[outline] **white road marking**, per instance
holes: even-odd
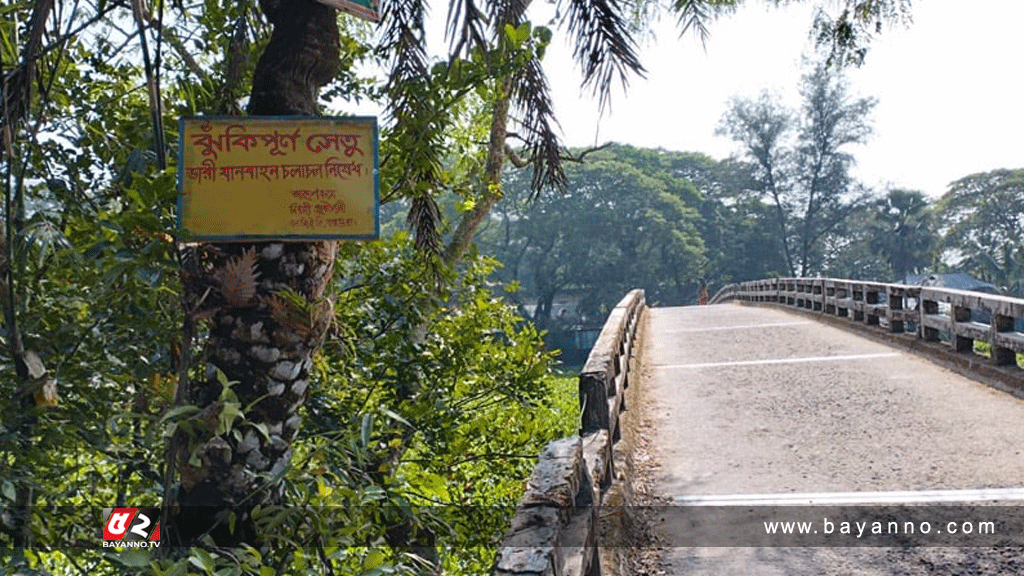
[[[985,489],[870,492],[802,493],[711,495],[681,495],[673,498],[677,505],[686,506],[761,506],[794,505],[833,505],[908,504],[954,502],[1011,501],[1024,501],[1024,488],[991,488]]]
[[[806,321],[792,322],[740,325],[730,326],[706,327],[702,327],[685,329],[669,330],[665,331],[662,335],[669,334],[675,334],[701,332],[752,329],[760,328],[783,327],[796,326],[812,324],[812,322]]]
[[[822,362],[836,362],[858,360],[866,360],[897,357],[901,353],[876,353],[874,354],[842,355],[779,359],[723,362],[668,365],[656,365],[655,368],[664,369],[696,369],[726,367],[771,365]]]

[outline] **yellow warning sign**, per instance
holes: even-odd
[[[197,117],[180,119],[179,129],[179,224],[196,240],[285,239],[374,239],[379,237],[379,155],[376,118],[322,117]]]

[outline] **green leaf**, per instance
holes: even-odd
[[[133,548],[124,551],[116,555],[117,561],[127,567],[136,568],[140,568],[147,567],[151,560],[151,555],[149,549]]]
[[[367,570],[374,570],[380,568],[384,562],[384,555],[379,549],[371,549],[363,559],[363,568]]]
[[[261,422],[254,424],[250,422],[253,428],[257,430],[266,441],[270,441],[269,431],[267,425]]]
[[[0,488],[2,492],[3,497],[12,502],[16,501],[16,492],[14,484],[11,481],[4,479]]]
[[[162,422],[173,420],[179,420],[191,417],[201,412],[200,408],[194,405],[184,405],[176,407],[169,410],[162,416],[161,421]]]
[[[360,440],[361,444],[364,448],[369,446],[370,444],[373,425],[373,418],[372,414],[364,414],[362,418]]]
[[[385,408],[382,411],[387,417],[404,425],[410,428],[413,428],[413,425],[406,419],[391,410]]]
[[[187,576],[188,572],[188,563],[187,559],[183,559],[177,562],[166,572],[166,576]]]
[[[524,22],[519,27],[515,27],[510,24],[505,24],[505,35],[513,48],[517,48],[521,46],[530,38],[531,32],[531,24],[528,22]]]
[[[215,563],[214,559],[210,553],[204,549],[195,547],[191,548],[191,554],[189,560],[191,564],[208,574],[212,574],[215,567]]]
[[[225,403],[218,417],[218,427],[216,433],[218,435],[226,434],[232,427],[235,420],[244,417],[240,409],[240,405],[236,403]]]

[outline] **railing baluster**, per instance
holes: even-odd
[[[1018,367],[1017,355],[1024,352],[1024,333],[1018,329],[1024,321],[1024,299],[928,286],[913,286],[839,279],[778,278],[727,285],[715,295],[712,304],[735,300],[758,302],[773,302],[781,306],[821,312],[825,315],[848,319],[873,329],[882,325],[881,319],[886,318],[886,331],[898,335],[906,334],[909,322],[917,325],[916,336],[927,343],[948,340],[950,350],[963,354],[974,354],[975,341],[986,341],[991,347],[991,364],[1001,367]],[[1014,384],[1024,390],[1024,370],[1016,377],[1021,382]]]

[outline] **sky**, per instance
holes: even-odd
[[[1024,75],[1020,73],[1024,49],[1024,35],[1019,31],[1024,18],[1024,0],[914,0],[913,21],[908,27],[887,28],[872,44],[865,65],[848,71],[850,96],[878,98],[872,117],[873,134],[867,143],[849,148],[857,160],[855,174],[862,182],[881,191],[896,187],[919,190],[933,197],[942,196],[950,182],[973,173],[995,169],[1024,167]],[[571,146],[587,146],[612,141],[643,147],[702,152],[721,159],[740,152],[736,145],[714,132],[731,96],[752,97],[767,89],[776,93],[795,108],[802,58],[813,54],[813,43],[809,38],[814,12],[809,3],[773,9],[762,2],[750,0],[736,13],[712,23],[706,45],[689,33],[681,38],[671,17],[656,27],[654,38],[641,41],[642,60],[648,72],[646,79],[633,78],[625,94],[616,92],[610,111],[600,116],[597,102],[579,89],[580,75],[571,60],[571,50],[557,35],[545,61],[564,141]]]

